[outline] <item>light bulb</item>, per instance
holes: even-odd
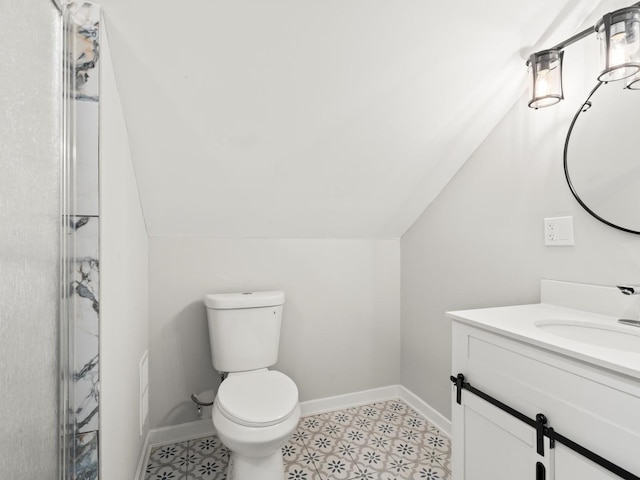
[[[626,58],[624,40],[624,36],[621,42],[620,36],[615,36],[617,37],[612,38],[611,44],[610,65],[620,65],[626,62]]]
[[[549,84],[546,77],[549,71],[548,70],[544,70],[539,73],[537,79],[537,89],[536,89],[538,96],[542,97],[546,96],[549,92]]]

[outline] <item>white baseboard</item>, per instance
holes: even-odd
[[[301,407],[302,416],[309,416],[352,407],[377,402],[383,401],[399,397],[400,393],[399,385],[393,385],[391,386],[383,387],[340,395],[302,402]]]
[[[168,426],[150,430],[149,434],[150,438],[149,444],[155,446],[170,443],[176,443],[200,437],[210,436],[215,434],[215,429],[211,419],[205,419],[186,423],[173,426]]]
[[[412,392],[403,386],[399,386],[400,392],[399,397],[406,403],[417,411],[426,418],[426,419],[449,437],[451,437],[452,428],[451,421],[445,417],[424,401]]]
[[[134,478],[137,480],[144,480],[146,471],[146,466],[148,462],[150,450],[150,445],[149,441],[150,437],[149,432],[147,432],[143,446],[141,451],[141,455],[138,464],[136,472],[136,476]]]
[[[401,385],[392,385],[384,387],[302,402],[301,407],[302,416],[309,416],[352,407],[399,398],[417,411],[446,435],[451,436],[451,422],[412,392]],[[216,434],[211,418],[173,426],[164,427],[150,430],[146,437],[136,476],[137,480],[143,480],[151,448],[161,445],[175,443],[191,439]]]

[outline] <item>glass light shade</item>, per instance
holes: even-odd
[[[551,49],[532,54],[527,63],[529,70],[529,85],[530,99],[528,105],[530,107],[536,109],[552,105],[557,103],[564,98],[563,94],[562,79],[562,71],[563,51]]]
[[[640,73],[638,73],[633,76],[627,78],[625,88],[631,90],[640,90]]]
[[[602,70],[598,78],[599,81],[606,82],[624,79],[640,72],[640,7],[628,7],[605,15],[595,26],[600,44],[601,62]]]

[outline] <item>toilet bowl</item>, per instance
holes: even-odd
[[[284,480],[284,471],[281,448],[295,429],[300,418],[300,410],[297,387],[291,379],[280,372],[266,369],[232,373],[220,385],[213,407],[212,418],[218,436],[231,452],[229,467],[227,478],[231,480]]]

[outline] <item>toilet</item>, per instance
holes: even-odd
[[[280,372],[268,369],[277,362],[282,312],[285,297],[282,291],[211,294],[205,296],[213,367],[226,375],[217,392],[212,413],[213,424],[222,443],[228,447],[231,453],[227,478],[231,480],[284,480],[284,469],[281,448],[295,429],[300,418],[300,409],[297,386],[292,379]]]

